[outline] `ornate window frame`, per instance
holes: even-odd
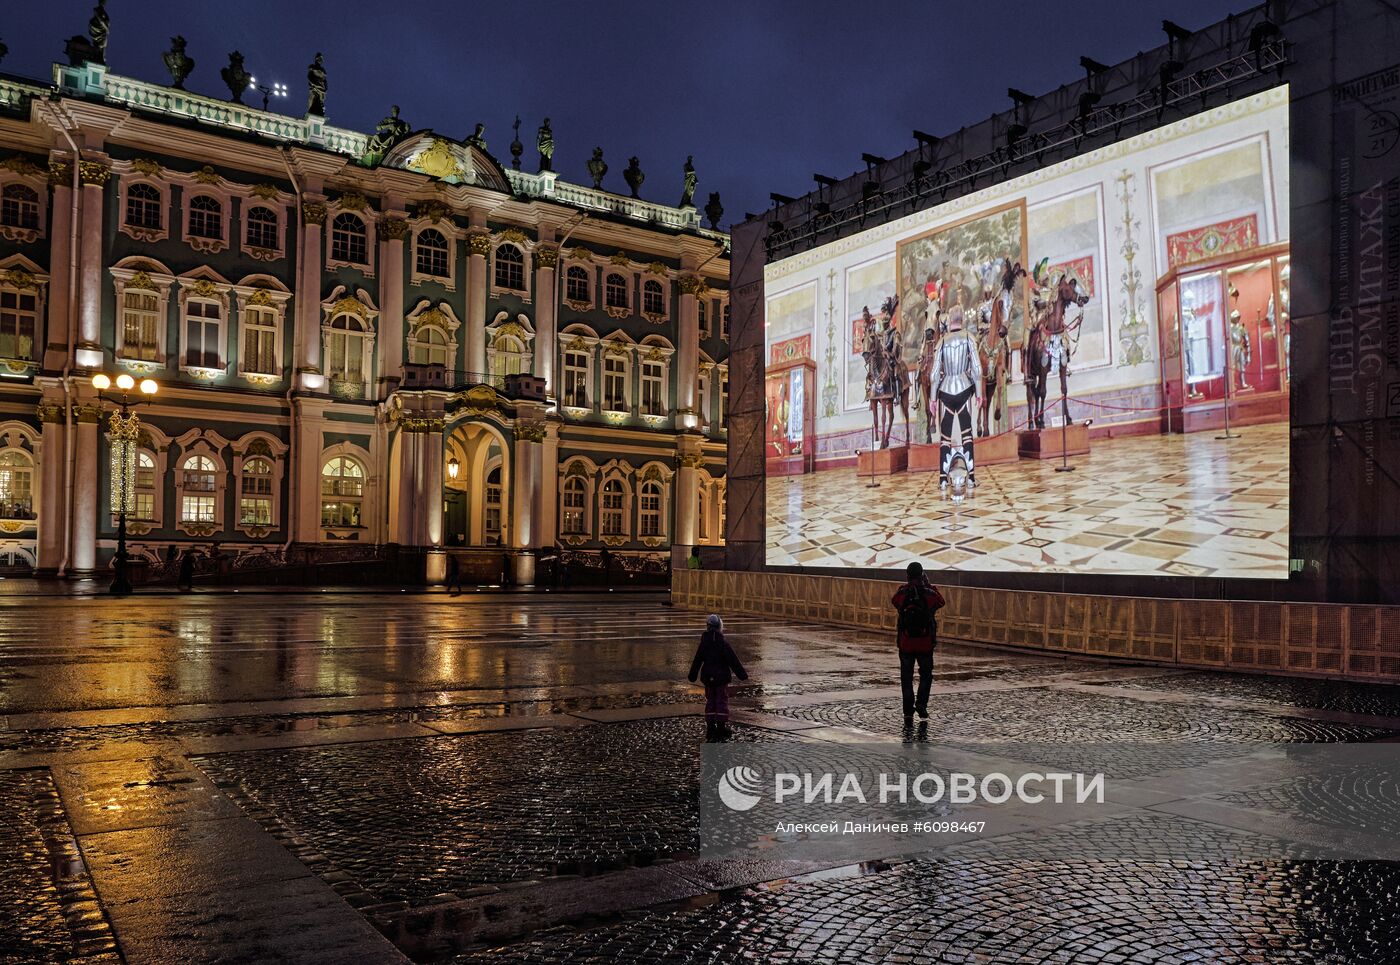
[[[219,453],[229,446],[229,441],[213,430],[193,428],[175,440],[180,449],[175,478],[175,529],[192,536],[206,538],[223,533],[227,519],[225,498],[229,479],[228,464]],[[214,503],[214,518],[212,522],[185,519],[183,509],[186,492],[184,475],[186,463],[195,456],[207,456],[214,464],[215,489],[212,494]],[[203,491],[190,491],[189,495],[204,495]]]
[[[717,327],[721,340],[728,345],[731,339],[730,316],[730,300],[727,292],[717,299],[716,310]]]
[[[697,427],[703,432],[708,432],[712,422],[712,409],[711,405],[713,372],[716,363],[701,349],[697,367],[697,390],[696,405]]]
[[[135,491],[139,494],[149,492],[152,496],[152,512],[150,520],[128,517],[128,534],[142,536],[163,527],[168,460],[172,439],[149,422],[142,422],[138,443],[138,453],[150,456],[153,463],[152,485],[148,487],[139,487],[139,480]],[[117,524],[116,514],[110,514],[113,527]],[[137,473],[140,472],[138,455]],[[110,431],[107,435],[110,444]]]
[[[421,217],[410,221],[411,242],[409,255],[410,259],[410,281],[412,285],[431,284],[441,285],[446,291],[455,291],[457,287],[457,269],[459,246],[464,234],[447,218]],[[427,230],[434,230],[443,236],[447,243],[447,276],[441,276],[424,273],[419,270],[418,253],[420,235]]]
[[[592,540],[594,532],[594,512],[597,495],[597,479],[598,467],[591,459],[581,455],[576,455],[561,460],[559,468],[558,528],[561,541],[570,545],[581,545]],[[564,495],[570,479],[580,480],[583,487],[582,533],[567,533],[564,523],[566,509]]]
[[[636,410],[636,388],[634,384],[637,366],[633,357],[639,346],[624,332],[617,330],[599,344],[598,396],[600,409],[610,421],[621,421]],[[615,405],[616,400],[608,400],[607,395],[608,379],[607,362],[610,358],[622,360],[622,382],[624,396],[621,409]]]
[[[323,448],[317,457],[316,490],[316,520],[318,530],[328,539],[360,541],[362,533],[366,542],[372,533],[377,494],[375,490],[376,481],[372,471],[374,464],[368,452],[361,447],[347,441]],[[358,465],[361,471],[362,486],[359,501],[359,526],[324,525],[323,506],[327,495],[322,491],[326,467],[332,460],[343,457],[350,459]],[[343,501],[344,497],[337,495],[337,501]]]
[[[12,292],[17,298],[32,292],[35,298],[35,325],[30,359],[0,357],[0,368],[14,374],[26,374],[34,369],[41,363],[47,332],[47,292],[49,277],[37,264],[20,254],[16,254],[0,259],[0,291]]]
[[[718,405],[718,414],[715,424],[717,431],[727,434],[728,426],[729,393],[728,389],[729,377],[729,367],[727,362],[720,362],[715,365],[716,383],[715,389]]]
[[[322,369],[332,394],[349,399],[366,399],[373,386],[375,378],[375,345],[379,312],[368,292],[362,288],[357,288],[352,296],[345,285],[338,285],[322,304],[321,349]],[[342,314],[355,315],[363,323],[362,355],[361,370],[364,381],[357,394],[351,383],[340,381],[347,388],[337,389],[326,362],[333,321]]]
[[[296,198],[267,182],[250,187],[242,196],[238,208],[239,251],[255,260],[269,262],[281,260],[286,257],[286,240],[289,214]],[[271,209],[276,216],[276,246],[271,248],[250,244],[248,238],[248,215],[256,206]]]
[[[598,271],[591,259],[585,260],[574,255],[581,249],[573,248],[562,259],[560,280],[562,302],[573,312],[591,311],[597,305],[598,279]],[[576,269],[584,272],[587,282],[587,298],[579,299],[569,297],[568,282],[568,273]]]
[[[637,519],[636,533],[643,544],[651,548],[669,544],[671,531],[672,479],[675,471],[656,459],[642,465],[637,471],[638,482],[636,487]],[[648,535],[644,533],[643,518],[643,490],[650,485],[659,486],[658,530],[656,534]]]
[[[527,304],[531,304],[535,243],[519,228],[507,228],[492,234],[491,238],[489,272],[489,295],[495,299],[506,295],[514,296]],[[498,283],[497,266],[497,256],[499,249],[506,245],[511,245],[517,248],[522,256],[522,282],[524,287],[520,289],[503,286]]]
[[[668,339],[659,335],[647,335],[636,349],[638,360],[638,387],[637,410],[652,428],[659,427],[674,413],[670,403],[672,378],[672,359],[676,351]],[[658,364],[661,368],[660,393],[660,412],[648,413],[643,410],[646,366]]]
[[[108,269],[113,279],[115,294],[115,317],[114,354],[117,362],[138,372],[148,373],[167,368],[169,361],[168,340],[170,291],[177,279],[162,263],[143,255],[125,257]],[[135,291],[148,291],[155,294],[157,302],[156,340],[157,360],[145,360],[126,356],[124,309],[127,289]]]
[[[273,532],[283,528],[282,503],[282,484],[286,469],[286,456],[289,447],[270,433],[262,431],[252,431],[244,435],[233,445],[234,457],[235,499],[234,513],[235,529],[254,539],[263,539]],[[241,502],[243,494],[244,466],[249,460],[261,458],[269,462],[272,467],[270,496],[272,505],[270,526],[251,524],[245,525],[242,519]]]
[[[635,298],[635,280],[630,265],[625,266],[605,267],[601,273],[600,286],[600,303],[609,317],[616,319],[627,318],[634,314]],[[615,275],[623,280],[626,304],[622,306],[609,305],[607,293],[608,282]]]
[[[230,329],[229,318],[232,301],[230,295],[234,286],[211,268],[201,266],[176,278],[178,287],[177,304],[179,319],[178,346],[179,370],[201,380],[212,381],[226,374],[229,368],[228,338]],[[214,367],[189,365],[187,360],[188,342],[188,327],[186,313],[191,298],[216,303],[219,307],[218,332],[217,340],[219,365]]]
[[[662,262],[654,262],[647,266],[641,277],[638,296],[641,315],[653,324],[663,324],[671,318],[672,285],[670,271]],[[660,312],[649,310],[647,304],[648,286],[659,286],[660,304]]]
[[[596,493],[597,515],[597,529],[599,540],[609,546],[622,546],[632,539],[635,495],[631,479],[634,469],[624,460],[613,459],[599,467],[599,477]],[[621,522],[621,533],[609,534],[604,532],[605,507],[604,500],[607,495],[608,485],[613,482],[618,483],[622,491]]]
[[[11,515],[0,504],[0,518],[6,522],[0,533],[11,533],[37,524],[45,510],[42,500],[43,487],[41,476],[41,436],[34,428],[17,420],[0,423],[0,454],[11,451],[18,452],[28,464],[30,498],[27,516]]]
[[[0,162],[0,192],[13,185],[21,185],[34,191],[37,201],[37,224],[32,228],[0,224],[0,238],[17,243],[32,244],[46,236],[48,224],[49,186],[46,170],[30,159],[22,155],[14,155]]]
[[[700,340],[704,341],[712,338],[712,319],[715,314],[712,310],[711,299],[705,295],[696,296],[698,333]]]
[[[181,187],[179,210],[181,239],[195,251],[205,254],[215,254],[229,249],[235,199],[245,196],[246,189],[228,182],[208,164],[196,172],[167,173],[166,180]],[[219,202],[221,209],[220,235],[217,239],[191,235],[190,230],[191,203],[195,197],[211,197]],[[125,218],[125,204],[123,199],[122,213]]]
[[[520,343],[522,348],[521,357],[521,374],[532,374],[534,370],[534,342],[535,334],[528,318],[525,314],[519,312],[513,320],[508,312],[502,309],[496,315],[492,323],[486,327],[487,341],[487,362],[489,375],[496,375],[497,359],[502,350],[500,345],[507,339],[512,339]]]
[[[375,274],[378,237],[378,218],[368,199],[356,192],[348,192],[327,203],[327,212],[324,232],[324,265],[326,270],[342,267],[356,270],[367,278],[373,278]],[[337,216],[348,213],[357,216],[365,228],[366,262],[362,264],[334,257],[334,222]]]
[[[558,337],[559,348],[558,371],[560,375],[560,409],[567,416],[577,419],[586,417],[599,409],[600,403],[597,379],[597,356],[596,349],[600,341],[595,331],[590,327],[581,323],[575,323],[565,327]],[[564,396],[566,364],[566,353],[578,353],[586,356],[585,390],[587,405],[581,407],[569,405]]]
[[[237,318],[236,336],[237,374],[250,383],[263,388],[282,382],[285,363],[284,346],[287,307],[292,297],[291,291],[279,280],[270,274],[248,275],[232,287]],[[254,309],[272,309],[276,317],[273,340],[274,372],[264,373],[248,369],[246,348],[249,310]]]
[[[446,377],[450,384],[455,378],[459,347],[457,333],[462,323],[446,300],[435,302],[425,298],[404,318],[407,324],[408,357],[411,361],[414,357],[414,350],[422,343],[418,334],[428,329],[436,329],[443,334],[447,351]]]

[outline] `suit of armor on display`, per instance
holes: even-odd
[[[1247,369],[1252,359],[1251,343],[1248,331],[1242,320],[1240,312],[1237,308],[1231,314],[1228,332],[1231,352],[1231,364],[1238,390],[1247,390],[1252,388],[1247,381]]]
[[[949,319],[949,331],[939,341],[933,353],[929,382],[932,396],[937,399],[940,431],[940,488],[947,489],[949,470],[960,457],[967,468],[969,484],[975,486],[973,405],[981,387],[982,374],[977,343],[972,334],[957,325],[957,316]]]

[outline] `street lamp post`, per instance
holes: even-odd
[[[117,407],[110,414],[112,507],[118,518],[118,542],[114,565],[114,576],[108,591],[114,595],[129,595],[133,589],[128,574],[128,559],[126,540],[128,515],[134,510],[136,459],[140,430],[140,420],[132,408],[150,400],[158,391],[158,384],[150,378],[141,380],[138,391],[147,398],[130,399],[130,392],[138,386],[131,374],[121,373],[114,380],[102,372],[92,377],[92,384],[101,401],[109,401]],[[105,395],[114,383],[121,397]]]

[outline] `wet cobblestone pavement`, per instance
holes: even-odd
[[[1166,861],[1133,843],[1186,833],[1199,854],[1224,853],[1252,832],[1185,813],[1167,830],[1135,815],[1010,836],[1018,860],[957,849],[939,856],[842,868],[696,859],[701,692],[684,681],[702,615],[673,610],[654,598],[465,598],[275,595],[251,606],[241,597],[152,598],[113,619],[106,600],[0,600],[0,881],[0,962],[32,962],[135,963],[223,961],[508,963],[889,962],[1400,962],[1400,862]],[[938,652],[930,722],[904,733],[891,643],[881,635],[740,616],[725,627],[753,677],[731,689],[739,743],[815,742],[825,747],[911,739],[955,749],[995,743],[1011,758],[1074,767],[1108,761],[1119,776],[1217,764],[1263,745],[1385,741],[1400,739],[1400,689],[1094,663],[945,643]],[[1202,799],[1240,814],[1279,814],[1306,801],[1327,833],[1400,837],[1400,786],[1340,776],[1335,782],[1284,780]],[[1118,842],[1121,861],[1080,860],[1106,841]]]

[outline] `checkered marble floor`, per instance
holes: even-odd
[[[902,567],[913,559],[941,569],[1285,578],[1288,564],[1288,425],[1276,424],[1238,429],[1239,439],[1219,440],[1210,432],[1094,441],[1092,453],[1068,460],[1076,471],[1057,474],[1058,461],[1026,461],[977,469],[979,487],[958,508],[940,493],[937,473],[905,473],[876,478],[880,488],[867,488],[868,479],[849,468],[767,479],[767,562],[771,565],[843,567]]]

